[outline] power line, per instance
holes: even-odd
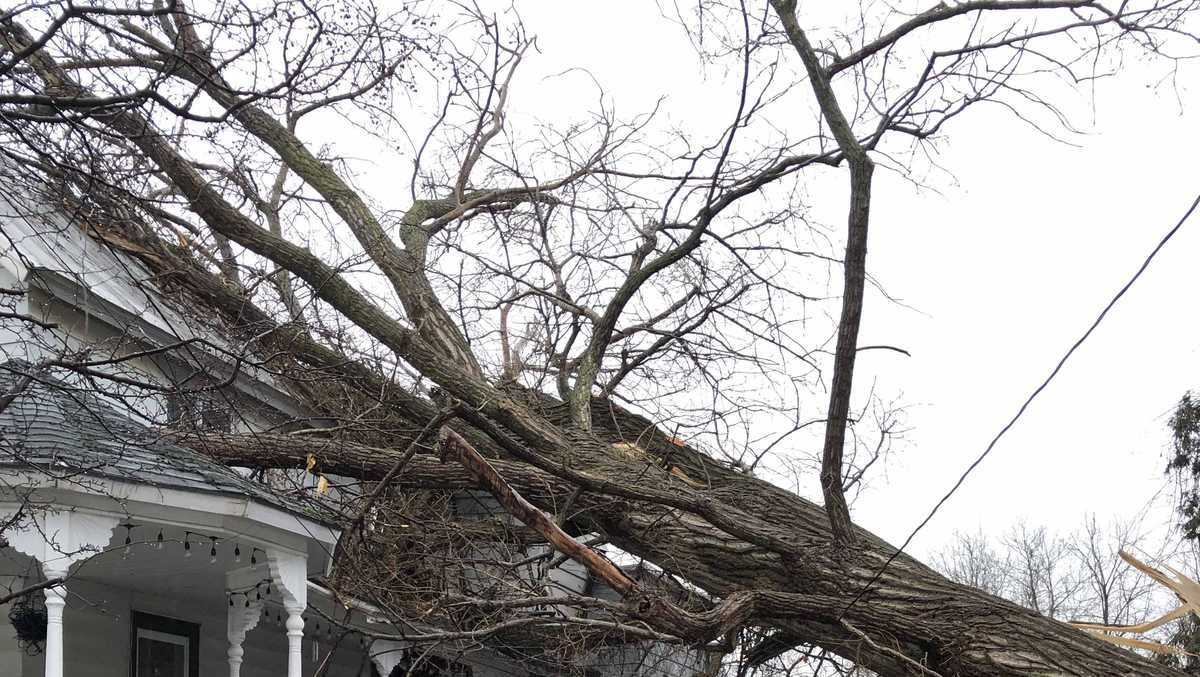
[[[1109,312],[1141,276],[1156,256],[1200,206],[1200,195],[1197,195],[1181,218],[1160,240],[1133,275],[1112,298],[1079,339],[1068,349],[1049,374],[1024,402],[1016,413],[993,438],[981,454],[966,469],[951,488],[933,507],[925,518],[911,532],[900,547],[887,560],[839,615],[839,622],[871,588],[894,561],[910,544],[918,533],[929,523],[939,510],[992,451],[999,441],[1018,421],[1037,397],[1059,373],[1067,361],[1092,334]]]

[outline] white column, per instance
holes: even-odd
[[[116,515],[73,510],[69,511],[48,511],[36,514],[26,522],[5,532],[4,536],[13,548],[39,561],[47,579],[67,577],[73,564],[87,559],[104,549],[109,543],[113,531],[122,519]],[[47,633],[45,651],[45,677],[64,677],[64,643],[63,616],[67,591],[63,584],[44,590],[47,613]]]
[[[227,652],[230,677],[240,677],[240,670],[243,660],[244,650],[240,642],[235,644],[231,642]]]
[[[272,576],[279,588],[284,608],[287,614],[286,626],[288,641],[288,668],[287,677],[302,677],[302,645],[304,625],[302,614],[307,607],[307,562],[306,555],[299,552],[267,547],[268,562]]]
[[[396,666],[400,664],[404,658],[404,650],[408,645],[388,640],[374,640],[369,646],[369,655],[379,673],[383,677],[389,677]]]
[[[227,619],[227,637],[229,645],[227,652],[230,677],[239,677],[244,654],[243,644],[247,633],[260,623],[264,602],[258,595],[257,585],[261,582],[261,573],[251,568],[244,568],[226,572],[226,592],[241,591],[242,597],[234,596],[228,608]]]
[[[284,606],[287,612],[286,626],[288,641],[288,668],[287,677],[302,677],[302,643],[305,624],[302,615],[304,608],[289,604]]]
[[[66,590],[63,584],[53,587],[44,589],[45,603],[47,614],[46,640],[44,655],[45,677],[63,677],[64,671],[63,630],[63,614],[66,603]],[[48,579],[58,577],[66,577],[67,571],[45,568],[45,574]]]

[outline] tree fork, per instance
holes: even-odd
[[[843,484],[843,456],[863,300],[871,187],[874,164],[863,145],[859,142],[837,99],[830,81],[830,73],[821,65],[819,56],[795,18],[796,0],[770,0],[781,21],[789,41],[801,58],[818,106],[848,165],[850,177],[850,197],[847,242],[844,259],[844,285],[841,316],[839,322],[820,476],[823,495],[832,530],[835,550],[843,556],[848,555],[854,544],[854,536]]]

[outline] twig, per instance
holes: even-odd
[[[865,633],[858,629],[848,622],[843,619],[840,624],[874,649],[888,655],[917,670],[920,674],[929,675],[932,677],[943,677],[941,674],[924,666],[905,655],[893,649],[879,645],[875,642]]]
[[[379,481],[371,494],[360,509],[352,524],[352,531],[360,528],[370,510],[390,484],[416,454],[419,445],[429,434],[436,427],[442,424],[452,416],[452,410],[443,410],[426,424],[419,434],[410,441],[403,454],[384,475]]]
[[[35,591],[56,587],[64,582],[64,577],[55,577],[26,587],[19,590],[0,597],[0,604],[4,604],[18,598]]]

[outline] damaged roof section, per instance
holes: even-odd
[[[168,488],[243,497],[333,526],[333,515],[314,504],[285,498],[239,472],[170,441],[163,431],[142,425],[125,415],[123,410],[88,387],[75,385],[38,372],[32,363],[12,360],[0,364],[0,393],[14,393],[13,399],[0,413],[0,467],[37,468],[55,477],[71,473]]]

